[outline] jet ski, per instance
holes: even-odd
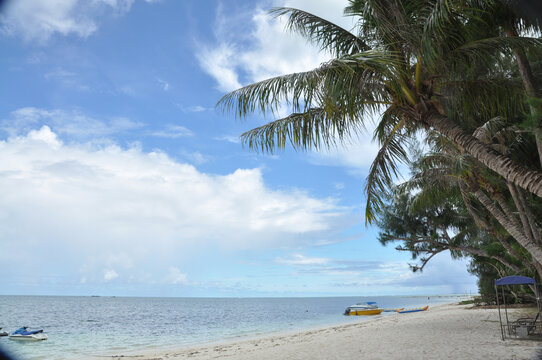
[[[47,335],[43,333],[43,329],[35,330],[29,330],[28,327],[21,327],[9,335],[9,339],[14,340],[25,340],[36,341],[49,339]]]
[[[1,329],[2,329],[0,326],[0,337],[4,336],[8,336],[8,333],[4,331],[2,333]]]

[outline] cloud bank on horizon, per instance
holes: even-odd
[[[213,175],[202,173],[192,165],[175,162],[165,154],[158,152],[144,153],[136,147],[123,149],[115,145],[99,146],[88,144],[64,144],[46,125],[38,130],[0,142],[0,207],[3,211],[3,222],[11,227],[0,236],[6,242],[9,238],[18,240],[9,243],[0,256],[0,262],[11,268],[32,266],[37,261],[35,252],[48,253],[48,262],[60,262],[67,252],[60,249],[76,248],[69,256],[78,258],[82,265],[79,270],[88,282],[90,270],[102,265],[106,280],[117,278],[119,274],[111,268],[110,254],[124,253],[123,268],[142,263],[148,255],[163,259],[180,250],[186,254],[193,253],[194,248],[214,251],[218,248],[230,251],[276,247],[297,248],[341,240],[342,229],[352,225],[354,221],[347,208],[337,205],[334,200],[313,198],[298,188],[288,191],[272,190],[265,186],[261,169],[239,169],[228,175]],[[25,256],[13,262],[13,252],[23,252]],[[42,241],[41,234],[48,234],[48,242]],[[152,250],[143,251],[152,240]],[[21,249],[20,244],[33,245]]]
[[[284,33],[284,21],[268,17],[264,9],[273,6],[290,6],[305,9],[350,28],[352,21],[341,16],[345,1],[277,1],[255,5],[251,2],[215,3],[211,13],[196,1],[182,2],[139,0],[26,0],[9,2],[0,16],[0,40],[14,49],[16,65],[0,69],[28,90],[17,99],[8,85],[0,88],[0,93],[14,97],[0,108],[0,228],[0,261],[8,271],[0,280],[0,287],[9,293],[157,295],[180,296],[326,295],[415,293],[458,292],[473,288],[474,280],[465,271],[465,264],[441,256],[422,275],[409,272],[406,256],[381,247],[375,239],[376,229],[361,229],[361,181],[378,147],[366,135],[341,148],[318,154],[298,155],[290,152],[274,157],[257,156],[240,148],[236,134],[247,128],[209,110],[223,92],[272,76],[314,68],[329,58],[299,37]],[[187,24],[185,28],[168,28],[149,43],[165,43],[150,57],[129,57],[119,63],[99,63],[102,55],[115,59],[129,44],[137,48],[148,34],[141,25],[151,21],[156,13],[165,24]],[[22,274],[16,269],[35,266],[44,270],[39,274]],[[130,33],[136,40],[109,40],[119,35],[109,32]],[[179,66],[162,63],[182,53]],[[111,81],[117,74],[107,68],[115,69],[130,81]],[[183,10],[187,21],[179,21],[173,14]],[[178,48],[179,37],[186,37],[187,48]],[[443,286],[448,273],[460,274]]]

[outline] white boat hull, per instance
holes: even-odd
[[[23,335],[18,334],[10,335],[9,334],[9,339],[13,340],[30,341],[36,341],[47,340],[48,336],[47,335],[42,333],[37,333],[39,334]]]

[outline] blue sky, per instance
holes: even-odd
[[[476,291],[476,280],[466,272],[466,261],[452,261],[447,254],[438,255],[422,274],[409,272],[410,256],[380,245],[376,239],[378,229],[363,226],[364,178],[377,148],[366,134],[345,147],[323,153],[306,153],[289,150],[272,155],[257,154],[241,146],[238,135],[267,121],[257,114],[242,122],[214,108],[221,95],[240,86],[272,76],[313,68],[329,58],[283,28],[283,23],[266,15],[271,6],[293,6],[318,14],[349,28],[352,21],[341,16],[345,1],[278,0],[274,1],[148,0],[18,0],[4,5],[0,19],[1,68],[0,101],[0,294],[167,296],[290,296],[428,294]]]

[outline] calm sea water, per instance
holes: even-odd
[[[114,297],[59,297],[37,296],[0,296],[0,327],[9,332],[23,326],[43,328],[50,338],[46,341],[36,342],[13,341],[0,336],[0,347],[21,360],[40,359],[72,359],[125,353],[129,351],[195,345],[271,333],[305,329],[311,327],[352,322],[368,317],[350,317],[341,315],[346,307],[357,302],[376,301],[380,307],[413,307],[458,301],[458,296],[422,297],[402,297],[398,296],[374,297],[268,298],[136,298]],[[383,316],[395,316],[391,313]]]

